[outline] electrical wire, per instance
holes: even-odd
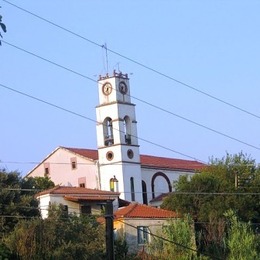
[[[209,254],[203,253],[201,253],[197,250],[193,248],[187,246],[169,239],[163,237],[150,232],[150,231],[143,230],[143,232],[148,234],[154,237],[169,243],[172,244],[173,244],[186,250],[192,251],[198,253],[199,253],[202,255],[211,257],[211,259],[222,259],[215,256]],[[117,219],[117,221],[122,223],[135,229],[138,230],[138,227],[126,222],[119,219]]]
[[[227,196],[239,195],[243,196],[254,195],[260,195],[260,192],[201,192],[197,191],[191,192],[183,192],[175,191],[168,194],[169,195],[202,195]],[[30,191],[34,192],[37,191],[41,192],[43,190],[37,189],[32,189],[14,188],[1,188],[2,191]],[[98,194],[87,194],[83,196],[86,197],[100,197],[100,195]],[[133,192],[129,191],[121,192],[119,190],[119,193],[123,193],[130,194]],[[154,192],[144,192],[147,194],[151,194]],[[145,193],[143,192],[139,192],[135,191],[136,194],[141,193]],[[109,195],[105,195],[103,196],[109,197]],[[115,197],[113,196],[112,196],[113,198]]]
[[[177,114],[158,106],[150,103],[146,101],[133,96],[128,95],[131,97],[145,104],[176,117],[203,128],[221,136],[225,137],[232,140],[255,149],[260,150],[260,148],[252,144],[250,144],[237,138],[231,136],[214,129],[197,122],[194,121],[185,117],[178,115]],[[29,51],[7,42],[3,40],[1,41],[12,47],[22,51],[54,65],[66,70],[91,81],[96,82],[95,80],[89,77],[75,71],[57,63],[49,60]],[[141,138],[138,138],[141,140],[154,145],[156,144],[151,141],[148,141]],[[162,148],[164,147],[157,144],[155,145]],[[181,155],[185,156],[185,155],[178,152]],[[192,157],[188,157],[193,159],[195,159]]]
[[[256,114],[237,106],[232,104],[231,103],[212,95],[204,91],[198,89],[189,84],[185,83],[170,76],[153,68],[146,65],[136,60],[111,49],[106,47],[105,46],[106,50],[107,51],[127,60],[154,73],[177,83],[185,87],[212,99],[228,106],[245,113],[258,119],[260,119],[260,116]],[[66,28],[55,23],[34,13],[23,8],[6,0],[2,0],[6,3],[18,9],[31,15],[64,31],[84,40],[98,47],[103,48],[104,48],[104,44],[99,44],[94,41],[87,38]]]
[[[11,91],[27,97],[32,99],[37,100],[37,101],[53,107],[60,110],[88,120],[97,124],[98,123],[97,121],[86,116],[82,115],[78,113],[54,104],[39,98],[33,96],[18,90],[12,88],[0,83],[0,86]],[[206,164],[206,162],[204,162],[201,160],[196,159],[196,158],[191,156],[177,151],[167,147],[148,140],[143,138],[132,135],[133,137],[143,141],[144,142],[145,142],[164,149],[175,153],[186,157],[197,161]],[[119,129],[113,128],[113,130],[120,131]]]

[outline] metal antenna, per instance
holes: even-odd
[[[106,72],[108,73],[108,57],[107,44],[106,43],[103,45],[101,46],[105,49],[106,57],[106,69],[107,71]]]

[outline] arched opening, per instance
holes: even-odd
[[[143,200],[143,204],[147,204],[146,205],[148,204],[147,191],[147,186],[145,182],[145,181],[142,180],[142,192]]]
[[[104,141],[104,145],[107,146],[113,145],[114,144],[113,129],[112,119],[108,117],[104,120],[103,125]]]
[[[152,178],[151,184],[152,192],[152,198],[155,198],[155,179],[160,176],[164,178],[166,181],[168,186],[169,192],[172,192],[172,186],[169,179],[165,174],[161,172],[158,172],[154,174]]]
[[[135,201],[135,193],[134,182],[134,178],[132,177],[130,178],[130,182],[131,196],[131,201]]]
[[[125,143],[127,144],[131,144],[131,128],[130,119],[127,115],[126,117],[125,115],[123,123],[124,125],[124,129]]]
[[[118,181],[115,176],[114,177],[110,179],[110,191],[117,192],[118,192]]]
[[[110,180],[110,191],[114,192],[114,187],[115,189],[114,185],[114,181],[112,177]]]

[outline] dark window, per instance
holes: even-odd
[[[147,204],[146,205],[148,204],[147,193],[147,187],[145,181],[142,180],[142,190],[143,200],[143,204]]]
[[[131,133],[130,135],[131,129],[130,118],[127,116],[125,116],[123,124],[124,124],[124,131],[125,139],[125,143],[129,145],[131,144]]]
[[[80,182],[79,187],[85,188],[85,183],[81,183]]]
[[[46,162],[44,164],[44,176],[47,177],[49,176],[50,172],[50,163]]]
[[[114,144],[113,129],[112,119],[110,118],[106,118],[103,123],[104,139],[104,144],[105,146],[109,146]]]
[[[62,212],[63,216],[67,216],[66,217],[68,216],[68,206],[66,205],[62,205]]]
[[[134,201],[135,201],[135,194],[134,183],[134,179],[132,176],[130,179],[131,196],[131,200]]]
[[[83,205],[82,207],[81,205],[81,214],[86,214],[87,215],[91,214],[91,206],[87,205]]]
[[[77,159],[78,158],[75,157],[71,158],[71,166],[72,170],[76,169],[77,167]]]
[[[149,242],[149,230],[147,226],[138,226],[137,229],[137,234],[138,244],[144,244]]]
[[[46,178],[49,174],[49,167],[45,167],[44,170],[44,175]]]

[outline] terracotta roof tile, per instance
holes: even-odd
[[[120,194],[120,193],[108,191],[93,189],[78,187],[60,186],[58,185],[53,188],[46,190],[35,195],[38,197],[42,195],[51,194],[69,195],[73,195],[90,196],[88,195],[94,196],[98,196],[96,195],[102,196],[100,195],[107,196],[119,196]]]
[[[179,170],[177,169],[186,170],[198,170],[203,168],[204,166],[205,168],[205,164],[195,161],[180,159],[170,158],[164,157],[160,157],[148,155],[141,155],[141,163],[142,167],[164,168],[170,169],[174,169]]]
[[[68,150],[69,150],[74,153],[78,154],[84,157],[94,160],[98,160],[98,151],[93,149],[88,149],[76,148],[60,147]]]
[[[141,165],[143,167],[152,168],[171,169],[188,171],[201,169],[206,166],[206,165],[200,162],[196,161],[180,159],[171,158],[154,156],[148,155],[140,155]],[[77,148],[70,148],[62,147],[65,149],[69,150],[82,156],[93,160],[98,160],[98,151],[96,150]]]
[[[77,196],[69,195],[71,196],[65,195],[64,198],[66,200],[75,202],[86,201],[93,201],[97,202],[98,201],[102,202],[106,201],[111,200],[111,201],[115,199],[115,196],[111,197],[113,196],[103,195],[95,195],[81,196]]]
[[[125,207],[117,210],[114,214],[116,218],[174,218],[178,217],[177,213],[172,211],[162,209],[148,206],[142,204],[134,203],[127,206]]]

